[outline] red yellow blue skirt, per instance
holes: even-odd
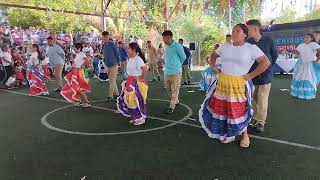
[[[48,95],[49,93],[44,82],[44,76],[42,68],[41,68],[37,66],[29,66],[27,72],[27,79],[29,83],[30,88],[29,93],[29,95],[34,96],[44,95]]]
[[[79,102],[80,100],[80,96],[79,91],[84,91],[82,92],[88,93],[91,91],[91,87],[89,83],[89,79],[85,76],[85,70],[83,69],[75,69],[67,74],[64,78],[65,79],[67,83],[65,85],[62,89],[60,93],[67,101],[72,103]]]
[[[145,119],[146,117],[146,102],[147,98],[148,86],[146,82],[141,82],[143,81],[136,80],[136,78],[132,76],[129,76],[122,84],[122,90],[120,95],[117,99],[117,107],[118,111],[122,113],[125,117],[130,117],[134,120],[141,118]]]
[[[199,113],[199,119],[203,129],[206,131],[209,137],[221,140],[221,141],[230,142],[236,139],[234,137],[241,135],[246,129],[252,118],[253,114],[252,104],[251,104],[254,87],[253,83],[250,81],[245,81],[242,76],[233,76],[220,73],[215,81],[208,91],[206,98],[200,108]]]

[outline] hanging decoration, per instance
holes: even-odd
[[[220,1],[221,9],[222,10],[224,10],[227,4],[227,0],[222,0]]]
[[[187,7],[187,5],[183,5],[183,11],[185,14]]]
[[[179,7],[181,6],[176,6],[175,5],[174,10],[177,15],[179,11]]]
[[[235,0],[230,0],[230,4],[231,8],[233,8],[235,4]]]
[[[198,19],[197,24],[198,27],[203,27],[204,25],[204,21],[200,19]]]
[[[196,9],[194,10],[199,10],[201,6],[200,3],[196,3],[198,4],[195,4],[194,8]]]
[[[209,7],[209,1],[204,4],[204,9],[207,11]]]

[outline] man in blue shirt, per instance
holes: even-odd
[[[122,72],[125,72],[126,71],[126,67],[128,56],[126,48],[124,43],[123,42],[119,42],[119,54],[120,58],[121,68],[120,68]]]
[[[268,102],[269,94],[271,88],[271,84],[273,76],[272,66],[276,61],[278,57],[278,52],[274,42],[271,38],[262,35],[260,31],[261,23],[257,20],[251,20],[247,22],[249,32],[248,30],[249,37],[247,41],[248,43],[257,45],[263,52],[268,58],[270,62],[270,66],[261,74],[253,79],[252,81],[255,87],[253,98],[253,107],[254,111],[253,120],[251,125],[256,132],[264,132],[264,126],[266,122],[268,106]],[[256,61],[251,68],[250,72],[254,71],[258,65]]]
[[[165,47],[165,56],[164,77],[164,82],[170,101],[170,105],[167,111],[166,112],[167,114],[171,114],[173,113],[175,108],[179,103],[179,89],[181,81],[182,63],[185,61],[186,57],[182,45],[178,43],[173,40],[173,34],[171,31],[167,30],[162,33],[164,43],[166,44]]]
[[[118,88],[116,82],[118,72],[118,68],[120,63],[120,59],[118,49],[115,43],[110,40],[110,36],[109,32],[105,31],[103,32],[102,33],[102,41],[103,43],[102,48],[102,52],[104,59],[105,64],[108,68],[109,84],[109,91],[107,101],[114,100],[115,100],[118,95],[119,97],[119,93]]]
[[[183,45],[183,39],[179,39],[179,43],[183,46],[184,52],[186,56],[186,58],[182,65],[182,77],[183,85],[190,85],[191,83],[190,65],[191,61],[191,54],[189,48],[188,48],[184,46]]]

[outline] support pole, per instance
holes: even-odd
[[[104,31],[106,30],[104,18],[105,11],[104,6],[104,0],[101,0],[101,30]]]
[[[168,28],[168,24],[167,9],[167,0],[164,0],[164,20],[165,18],[164,30],[167,30]]]
[[[230,0],[228,0],[229,11],[228,15],[229,13],[229,33],[231,34],[232,29],[231,25],[232,21],[231,14],[232,13],[231,8],[231,4]]]

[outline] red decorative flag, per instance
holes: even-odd
[[[204,5],[204,9],[207,10],[208,10],[209,6],[209,2],[206,2]]]
[[[221,7],[221,9],[224,10],[226,6],[227,2],[227,0],[222,0],[220,1]]]
[[[179,6],[175,6],[174,10],[177,15],[179,11]]]
[[[201,6],[200,3],[196,3],[198,4],[195,4],[195,10],[199,10]]]
[[[183,5],[183,11],[185,14],[187,7],[187,5]]]
[[[230,0],[230,5],[233,9],[235,2],[235,0]]]

